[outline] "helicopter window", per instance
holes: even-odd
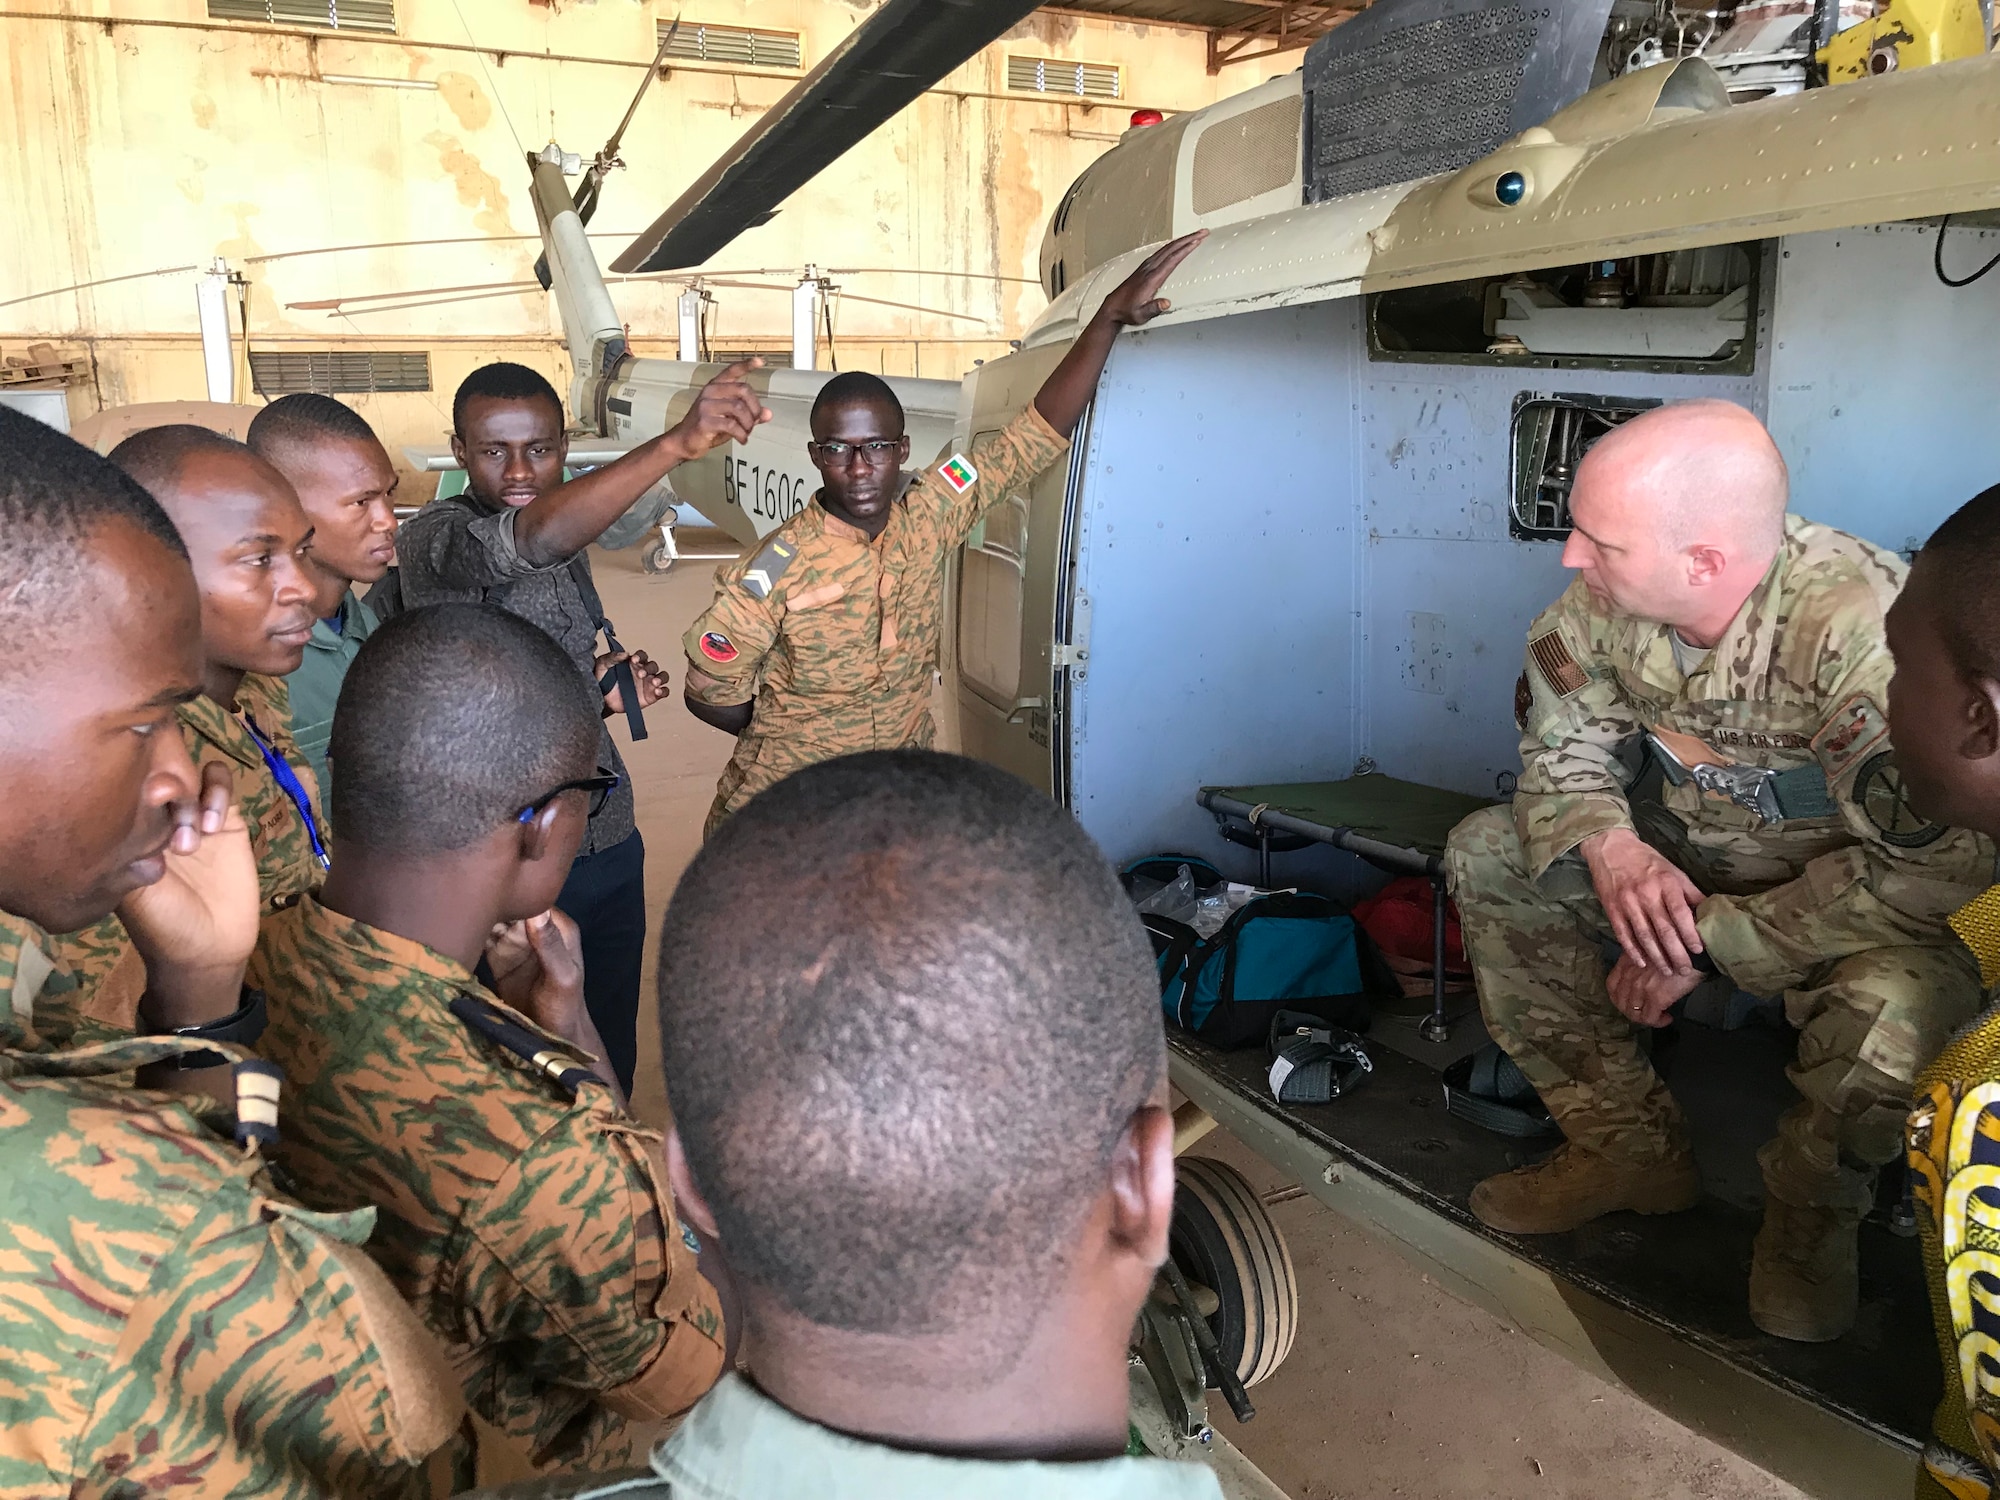
[[[1592,445],[1615,427],[1640,412],[1662,404],[1658,399],[1601,397],[1593,395],[1524,393],[1516,397],[1511,433],[1513,487],[1509,519],[1511,536],[1525,540],[1563,540],[1573,527],[1568,504],[1576,468]]]
[[[1373,293],[1368,302],[1369,351],[1373,360],[1525,366],[1532,368],[1594,368],[1725,373],[1749,370],[1754,356],[1755,299],[1759,245],[1714,246]]]

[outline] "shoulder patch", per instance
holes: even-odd
[[[740,654],[738,649],[725,634],[717,631],[710,631],[703,634],[699,643],[699,648],[706,659],[725,665],[734,662]]]
[[[1862,694],[1850,698],[1832,713],[1812,740],[1812,748],[1821,761],[1830,781],[1838,780],[1883,744],[1888,733],[1887,719],[1872,697]]]
[[[524,1061],[574,1096],[586,1084],[598,1081],[595,1075],[572,1057],[545,1044],[542,1039],[518,1025],[477,997],[460,992],[452,1000],[448,1009],[472,1030],[490,1042]]]
[[[1850,798],[1884,842],[1898,848],[1922,848],[1937,841],[1947,833],[1947,827],[1931,822],[1911,807],[1904,782],[1892,750],[1883,749],[1867,759],[1856,774]]]
[[[1559,630],[1550,630],[1530,641],[1528,645],[1529,657],[1544,680],[1561,696],[1566,698],[1580,691],[1588,684],[1589,678],[1574,658]]]
[[[754,597],[760,600],[768,598],[797,555],[797,545],[773,535],[756,555],[741,579],[744,588]]]
[[[962,454],[954,453],[951,458],[938,466],[936,472],[954,494],[962,495],[978,481],[978,471]]]

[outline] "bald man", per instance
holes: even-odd
[[[1672,404],[1634,418],[1597,443],[1578,470],[1564,561],[1579,577],[1532,625],[1517,702],[1524,768],[1513,805],[1476,814],[1453,832],[1447,857],[1488,1028],[1540,1093],[1567,1139],[1548,1160],[1479,1183],[1470,1206],[1487,1225],[1516,1234],[1565,1232],[1614,1209],[1663,1214],[1693,1206],[1701,1191],[1683,1114],[1641,1050],[1641,1037],[1710,974],[1782,1003],[1800,1038],[1790,1079],[1802,1097],[1759,1153],[1767,1204],[1750,1271],[1750,1314],[1767,1333],[1804,1342],[1836,1339],[1852,1326],[1858,1306],[1857,1235],[1880,1165],[1895,1158],[1914,1078],[1981,1001],[1979,972],[1944,918],[1990,883],[1995,849],[1983,836],[1930,823],[1909,809],[1887,735],[1884,617],[1907,572],[1900,559],[1853,536],[1790,516],[1784,460],[1756,416],[1727,402]]]

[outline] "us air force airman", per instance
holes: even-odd
[[[1562,1232],[1616,1208],[1660,1213],[1692,1206],[1701,1191],[1682,1113],[1639,1043],[1708,972],[1782,1003],[1800,1038],[1789,1076],[1802,1097],[1760,1153],[1767,1199],[1750,1278],[1750,1313],[1767,1333],[1811,1342],[1839,1337],[1857,1315],[1857,1226],[1871,1202],[1876,1169],[1897,1155],[1913,1079],[1980,1002],[1980,975],[1944,919],[1991,880],[1995,850],[1983,836],[1927,822],[1905,799],[1883,709],[1891,668],[1882,621],[1906,574],[1900,559],[1852,536],[1787,516],[1788,474],[1768,432],[1743,408],[1704,400],[1643,413],[1596,444],[1578,472],[1564,562],[1581,576],[1530,628],[1520,705],[1524,769],[1513,805],[1477,814],[1454,831],[1447,856],[1487,1024],[1560,1122],[1568,1141],[1548,1161],[1482,1182],[1471,1205],[1483,1222],[1514,1233]]]
[[[226,1494],[287,1500],[428,1495],[425,1461],[458,1428],[464,1407],[441,1354],[359,1248],[374,1214],[311,1215],[281,1193],[259,1160],[272,1141],[279,1081],[268,1064],[245,1061],[263,1009],[241,986],[257,920],[256,880],[247,833],[219,773],[198,779],[174,716],[202,688],[199,599],[180,536],[155,503],[106,462],[39,423],[0,409],[0,784],[0,1034],[0,1371],[0,1497]],[[75,1033],[77,986],[44,933],[83,926],[116,908],[124,914],[148,976],[137,1036],[81,1042]],[[236,1066],[236,1118],[214,1130],[176,1095],[132,1086],[133,1077],[163,1082],[201,1053]]]
[[[884,381],[858,372],[835,376],[812,407],[810,457],[825,481],[810,503],[741,562],[717,570],[714,603],[686,631],[686,702],[697,718],[739,737],[708,817],[708,831],[755,794],[806,764],[862,750],[930,746],[935,732],[928,706],[938,659],[944,574],[951,555],[986,512],[1064,455],[1121,327],[1144,325],[1170,305],[1157,295],[1164,281],[1205,236],[1205,231],[1166,244],[1109,295],[1024,413],[1003,430],[910,476],[901,471],[910,454],[901,405]]]

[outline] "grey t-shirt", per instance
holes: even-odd
[[[468,494],[433,500],[400,528],[397,538],[400,609],[440,602],[490,602],[524,618],[551,635],[596,688],[594,664],[600,620],[580,582],[591,578],[588,556],[583,554],[540,568],[523,560],[515,543],[516,511],[487,507]],[[632,786],[607,721],[601,728],[599,757],[601,768],[619,773],[622,782],[589,825],[581,852],[587,854],[609,849],[629,837],[636,828]]]

